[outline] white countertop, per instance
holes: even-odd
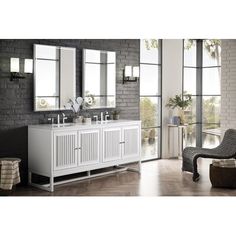
[[[30,125],[27,127],[32,128],[39,129],[58,130],[62,130],[75,129],[82,128],[99,127],[110,126],[114,125],[123,124],[128,123],[126,124],[131,124],[135,122],[137,123],[141,123],[141,121],[139,120],[110,120],[106,121],[103,121],[101,124],[101,121],[96,121],[98,122],[93,121],[89,124],[83,123],[74,123],[56,124],[48,124]]]

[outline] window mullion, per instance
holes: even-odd
[[[196,55],[197,59],[196,81],[196,94],[198,95],[196,98],[196,110],[197,112],[196,117],[196,121],[198,124],[196,128],[196,146],[201,147],[202,147],[202,75],[203,57],[203,53],[202,40],[197,40],[197,51]]]

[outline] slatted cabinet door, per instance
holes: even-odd
[[[139,126],[126,126],[128,127],[123,127],[122,137],[123,143],[122,154],[122,158],[125,159],[131,158],[137,156],[139,156],[140,152],[140,139],[139,134],[140,136],[139,128],[140,130]]]
[[[105,162],[117,160],[121,159],[121,144],[122,146],[121,137],[121,128],[117,127],[113,127],[115,128],[104,128],[103,131],[103,162]]]
[[[77,167],[78,163],[77,158],[77,131],[66,131],[62,132],[55,132],[54,135],[54,170],[61,170],[63,169]]]
[[[78,132],[79,140],[79,165],[82,166],[91,164],[95,164],[99,163],[100,141],[99,135],[100,133],[100,129],[92,129],[90,130],[82,130]]]

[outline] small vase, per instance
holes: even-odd
[[[115,114],[114,116],[113,114],[113,120],[119,120],[120,115],[119,114]]]
[[[76,123],[82,123],[83,121],[83,116],[75,116],[77,117],[73,118],[73,122]]]
[[[87,124],[91,124],[91,118],[84,118],[84,123]]]
[[[180,108],[178,110],[178,114],[180,118],[180,124],[185,124],[185,121],[184,110]]]
[[[172,124],[175,125],[179,126],[181,124],[181,120],[180,116],[173,116],[172,119]]]

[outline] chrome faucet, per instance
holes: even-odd
[[[103,121],[103,112],[101,112],[101,119],[100,117],[102,123]]]
[[[105,121],[109,120],[106,118],[109,118],[109,114],[106,110],[105,115]]]
[[[60,114],[58,114],[57,117],[57,123],[59,126],[60,122]]]
[[[64,124],[66,119],[67,119],[66,115],[62,112],[62,123]]]
[[[54,124],[54,117],[50,117],[52,118],[48,118],[48,121],[51,121],[51,124]]]
[[[94,115],[93,117],[97,123],[98,120],[98,115]]]

